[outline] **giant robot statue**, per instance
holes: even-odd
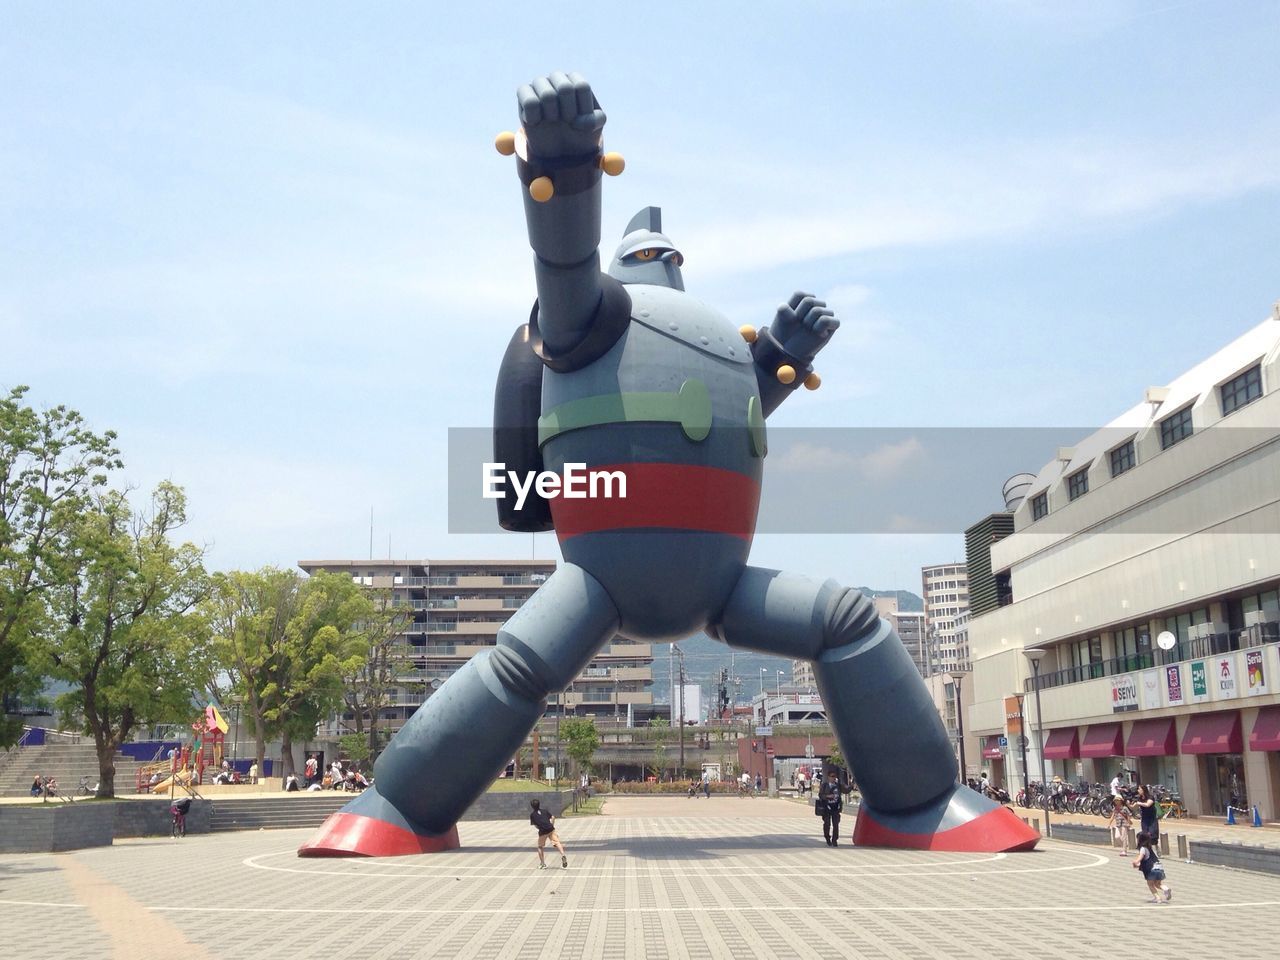
[[[500,502],[500,523],[509,530],[556,530],[565,562],[501,629],[495,646],[472,658],[424,703],[377,760],[375,785],[328,819],[299,855],[398,855],[457,847],[456,822],[518,751],[544,711],[549,692],[563,690],[613,635],[666,643],[702,630],[732,646],[812,662],[823,703],[863,795],[854,837],[857,844],[962,851],[1007,851],[1033,848],[1039,836],[1010,812],[958,783],[952,746],[929,695],[898,635],[860,592],[835,583],[748,565],[766,451],[764,419],[801,386],[819,386],[811,363],[840,324],[821,300],[797,292],[763,329],[735,328],[725,317],[684,292],[681,252],[662,230],[659,211],[649,207],[633,218],[603,274],[599,256],[602,172],[621,173],[622,157],[601,152],[604,115],[587,82],[580,75],[556,73],[519,88],[520,132],[498,136],[498,151],[517,156],[530,244],[534,250],[538,303],[510,343],[498,379],[494,457],[509,469],[562,471],[567,462],[626,474],[626,496]],[[830,497],[856,496],[856,490],[832,490]]]

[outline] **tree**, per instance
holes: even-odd
[[[284,645],[286,630],[299,609],[302,579],[297,572],[267,567],[253,572],[236,571],[215,575],[210,594],[204,608],[212,635],[215,672],[225,676],[229,691],[241,698],[254,728],[256,762],[264,770],[266,740],[276,732],[274,721],[267,717],[272,705],[263,694],[273,682],[274,663]],[[212,685],[221,700],[222,693],[215,674]]]
[[[671,738],[670,722],[664,719],[656,718],[651,720],[649,726],[653,734],[654,749],[653,756],[653,767],[655,778],[660,781],[666,764],[666,743]]]
[[[268,685],[262,690],[266,720],[277,725],[281,734],[283,777],[293,772],[292,741],[312,737],[319,722],[343,703],[342,677],[358,669],[364,657],[358,627],[370,613],[371,604],[363,589],[344,574],[319,572],[302,582],[298,611],[285,627],[283,642],[270,661]]]
[[[353,628],[354,638],[358,643],[363,658],[349,662],[352,666],[342,677],[343,698],[346,711],[352,713],[356,734],[363,734],[368,721],[368,751],[373,754],[379,753],[378,729],[383,709],[393,703],[395,682],[403,672],[401,662],[394,654],[394,649],[411,615],[407,607],[396,606],[390,590],[367,591],[368,605]]]
[[[72,684],[72,689],[58,699],[64,719],[74,719],[94,739],[99,765],[98,797],[114,797],[114,754],[138,726],[187,720],[209,673],[206,624],[194,610],[207,591],[202,549],[188,543],[175,547],[169,536],[186,522],[185,497],[180,488],[166,481],[155,488],[148,509],[135,514],[123,493],[109,491],[96,497],[92,509],[78,519],[69,538],[70,583],[58,584],[50,593],[50,609],[56,623],[67,624],[47,646],[45,664],[50,675]]]
[[[565,720],[562,725],[562,738],[567,741],[566,751],[575,762],[579,773],[585,772],[590,773],[592,758],[599,744],[599,735],[593,719],[586,717],[573,717]]]
[[[0,701],[0,747],[16,742],[21,721],[6,715],[20,700],[30,698],[39,691],[41,676],[31,667],[42,655],[31,647],[50,635],[49,594],[57,585],[69,583],[74,573],[68,566],[69,540],[83,513],[91,506],[93,492],[105,485],[108,471],[121,466],[112,431],[97,435],[86,427],[80,415],[62,405],[39,413],[22,402],[28,387],[17,386],[0,400]]]

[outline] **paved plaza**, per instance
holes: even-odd
[[[1280,878],[1169,860],[1173,904],[1149,905],[1139,872],[1105,849],[1049,841],[1036,853],[1004,856],[825,847],[818,820],[801,805],[783,800],[620,798],[606,804],[607,815],[564,819],[560,829],[570,855],[570,869],[537,870],[533,830],[526,822],[498,821],[461,823],[462,851],[385,860],[298,859],[293,852],[310,830],[265,831],[129,841],[73,853],[0,856],[0,923],[12,948],[48,958],[268,958],[305,956],[382,958],[762,958],[1079,957],[1092,950],[1133,949],[1179,959],[1226,952],[1236,960],[1274,956],[1280,936]]]

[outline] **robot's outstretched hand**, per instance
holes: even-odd
[[[805,292],[795,292],[788,302],[780,306],[770,327],[771,332],[781,346],[789,353],[806,361],[811,361],[826,344],[841,323],[824,302]]]
[[[527,137],[530,156],[545,160],[591,154],[597,151],[606,117],[586,79],[577,73],[557,71],[521,86],[517,91],[520,119]]]

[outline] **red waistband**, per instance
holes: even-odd
[[[745,539],[752,538],[760,497],[760,484],[747,475],[721,468],[669,463],[631,463],[593,466],[590,470],[617,472],[626,476],[626,497],[568,499],[560,495],[550,500],[550,507],[558,539],[562,541],[581,534],[612,530],[648,528],[664,528],[726,534]]]

